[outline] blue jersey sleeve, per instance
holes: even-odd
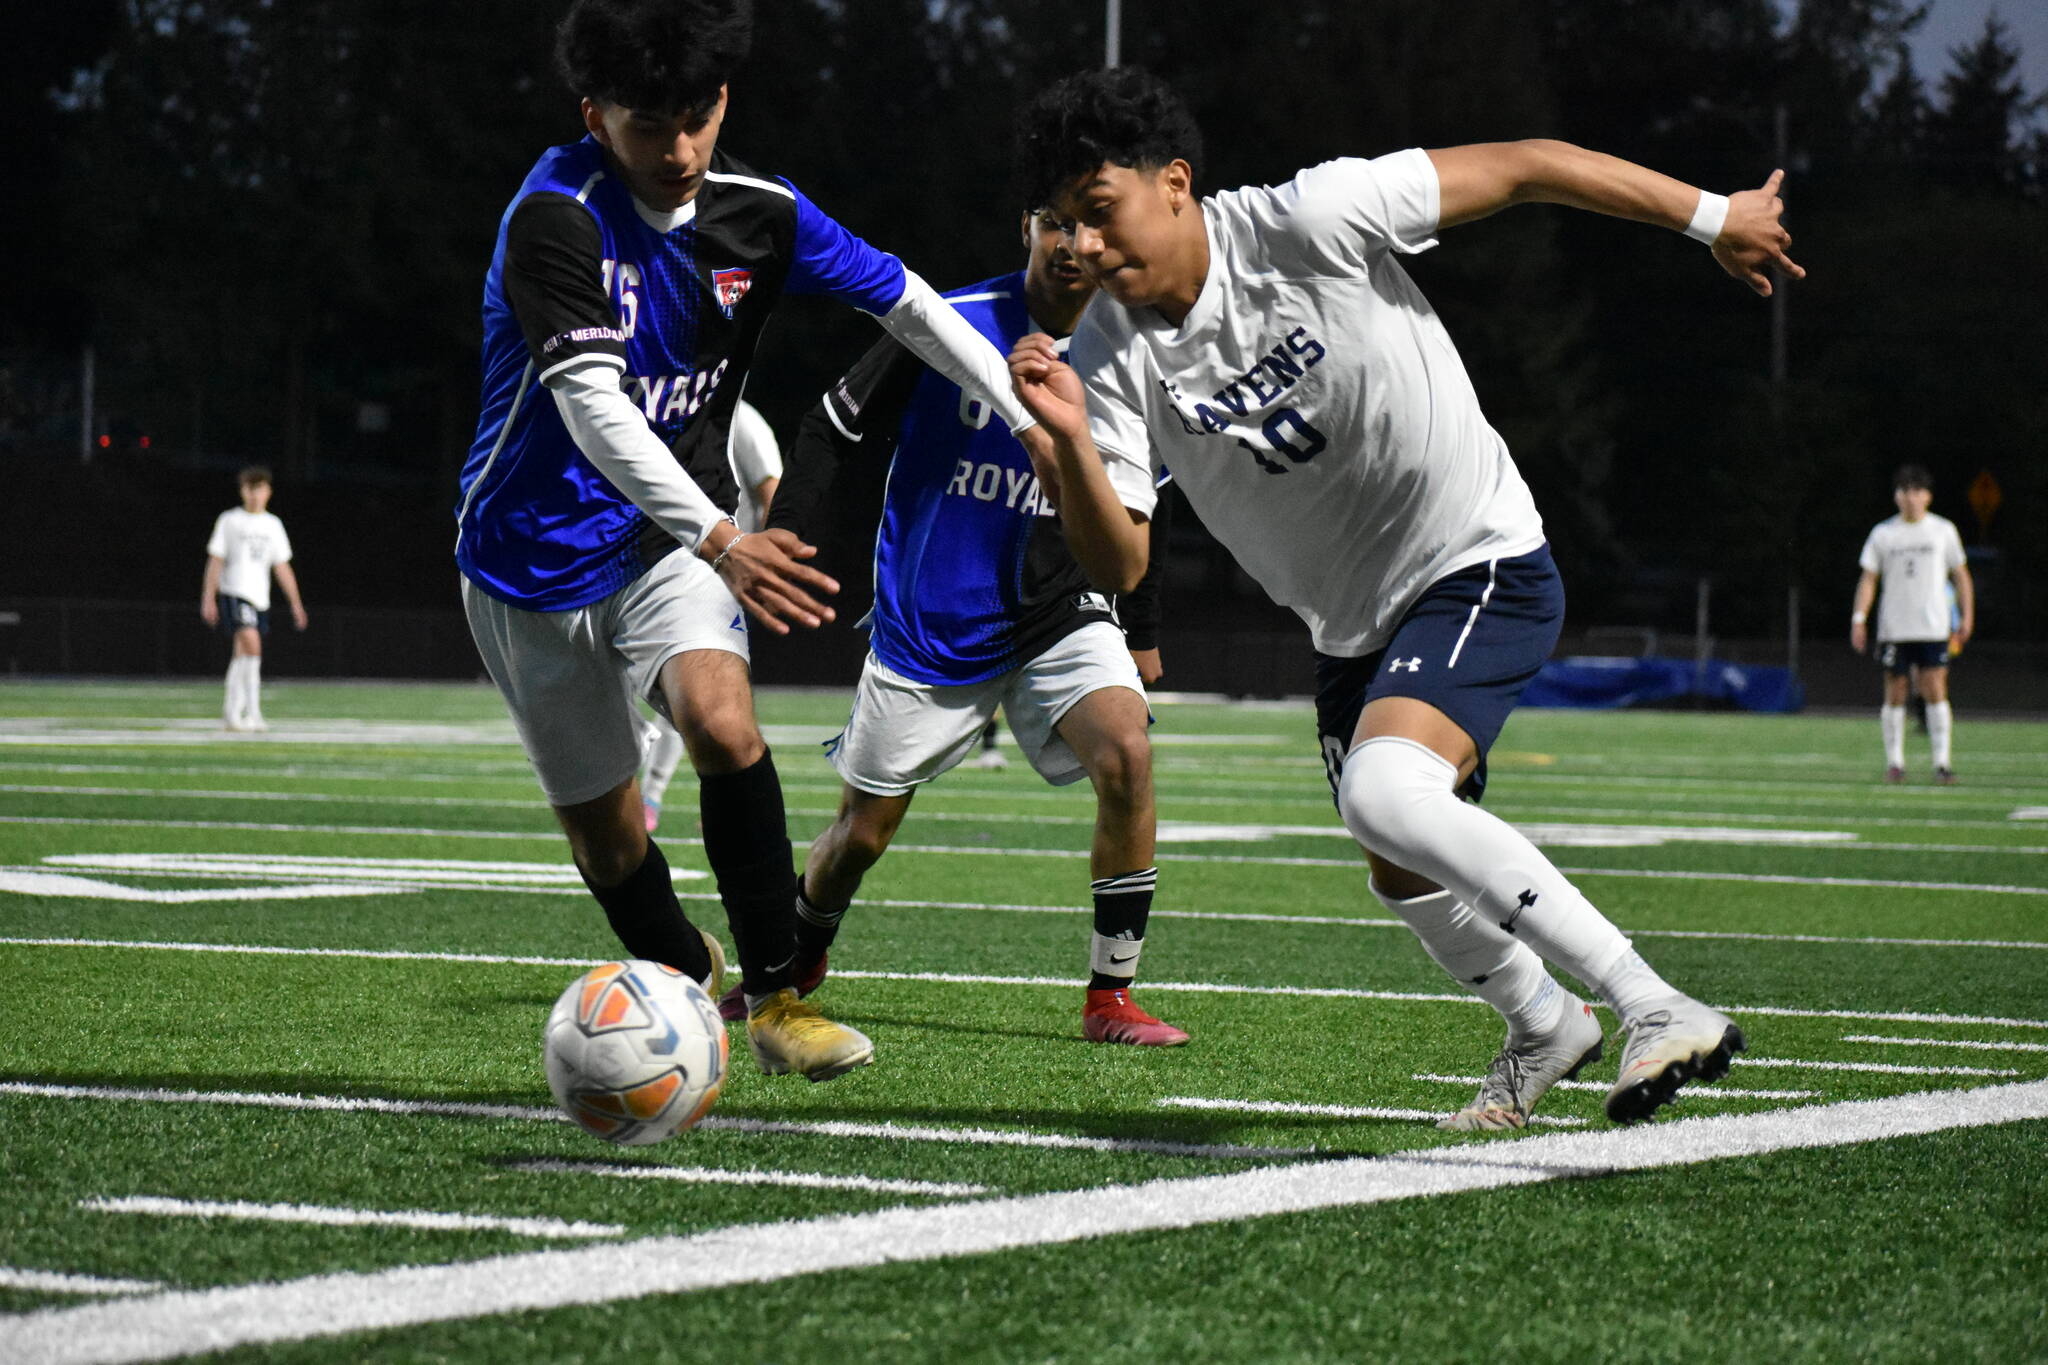
[[[786,287],[792,293],[828,294],[878,317],[889,312],[903,294],[905,270],[899,258],[874,248],[818,209],[802,192],[790,186],[796,205],[795,255]]]

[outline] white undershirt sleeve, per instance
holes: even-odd
[[[559,412],[579,449],[618,490],[685,547],[694,550],[706,533],[726,517],[688,474],[648,424],[642,411],[622,392],[617,364],[605,358],[595,358],[555,375],[548,382]]]
[[[1014,434],[1037,423],[1014,393],[1006,358],[916,273],[905,268],[903,294],[880,321],[889,333],[939,373],[991,404]]]

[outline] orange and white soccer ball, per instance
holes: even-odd
[[[720,1094],[729,1055],[728,1037],[716,1005],[696,981],[668,966],[635,959],[601,964],[571,984],[557,1000],[544,1029],[543,1057],[550,1090],[567,1115],[592,1134],[619,1145],[643,1145],[658,1142],[699,1122]]]

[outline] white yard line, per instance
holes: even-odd
[[[51,867],[125,875],[257,882],[285,878],[360,878],[364,890],[350,893],[340,882],[317,893],[336,895],[441,890],[583,895],[583,884],[570,864],[446,859],[391,859],[313,855],[244,855],[184,853],[47,854],[40,865],[0,865],[0,873],[38,874]],[[2048,951],[2048,942],[1980,939],[1932,939],[1889,936],[1848,936],[1751,931],[1624,928],[1632,936],[1733,941]],[[1404,921],[1383,917],[1325,916],[1154,908],[1152,917],[1405,930]],[[1081,915],[1094,913],[1086,906],[875,898],[860,903],[877,908]],[[709,874],[690,868],[671,868],[675,880],[701,880]],[[168,893],[192,900],[226,898],[218,893]],[[301,885],[277,898],[302,898],[313,890]],[[715,893],[680,893],[683,899],[716,901]],[[120,899],[156,899],[160,893],[138,893]]]
[[[608,959],[416,951],[221,944],[67,937],[0,936],[0,946],[71,947],[405,961],[436,961],[490,965],[530,965],[586,969]],[[1464,993],[1379,991],[1351,988],[1188,982],[1146,981],[1146,990],[1244,995],[1264,995],[1478,1005],[1484,1003]],[[2048,1029],[2048,1019],[1961,1015],[1914,1011],[1829,1010],[1756,1005],[1719,1007],[1729,1014],[1884,1022],[1931,1023]],[[1067,977],[833,969],[835,979],[1071,988],[1081,983],[1079,978]]]
[[[1841,1041],[1854,1043],[1938,1047],[1988,1051],[2013,1051],[2035,1053],[2048,1053],[2048,1044],[2032,1043],[2017,1041],[1988,1041],[1918,1038],[1866,1035],[1845,1035]]]
[[[160,1282],[102,1277],[80,1274],[14,1267],[0,1266],[0,1288],[37,1292],[103,1296],[124,1295],[153,1292],[165,1288]]]
[[[1737,1067],[1834,1071],[1897,1075],[1938,1076],[2014,1077],[2022,1074],[2019,1070],[1979,1068],[1959,1066],[1913,1066],[1877,1063],[1736,1056],[1732,1062]]]
[[[154,1196],[124,1196],[81,1199],[76,1206],[87,1211],[169,1217],[189,1217],[328,1226],[393,1226],[436,1231],[500,1231],[528,1237],[551,1239],[582,1239],[616,1237],[626,1232],[625,1226],[533,1217],[510,1217],[422,1210],[370,1210],[283,1203],[191,1200]]]
[[[1314,1116],[1412,1122],[1434,1124],[1445,1116],[1444,1110],[1386,1107],[1369,1107],[1282,1101],[1183,1096],[1158,1098],[1154,1103],[1161,1107],[1209,1111]],[[1560,1127],[1584,1127],[1587,1121],[1582,1118],[1566,1116],[1535,1116],[1530,1119],[1531,1124]]]
[[[876,1139],[889,1141],[1078,1150],[1109,1153],[1238,1160],[1301,1157],[1316,1154],[1317,1148],[1194,1143],[1135,1138],[1114,1138],[1024,1130],[928,1126],[832,1121],[808,1122],[711,1115],[695,1126],[700,1130],[773,1135]],[[128,1101],[442,1117],[495,1118],[554,1123],[568,1121],[557,1109],[523,1106],[268,1093],[80,1086],[40,1082],[0,1081],[0,1094],[100,1101]]]
[[[1983,1089],[1916,1094],[1753,1115],[1699,1118],[1627,1128],[1463,1143],[1389,1156],[1268,1167],[1237,1173],[758,1225],[453,1264],[322,1275],[293,1281],[171,1293],[0,1318],[0,1358],[69,1363],[157,1360],[260,1343],[274,1343],[790,1279],[801,1275],[982,1254],[1144,1231],[1229,1223],[1250,1218],[1670,1167],[1795,1149],[1832,1147],[2048,1117],[2048,1081]]]
[[[983,1185],[857,1176],[838,1176],[789,1171],[736,1170],[639,1164],[533,1160],[512,1164],[508,1169],[529,1173],[583,1175],[616,1178],[750,1186],[773,1186],[962,1198],[990,1194],[991,1188]]]
[[[319,835],[368,835],[425,839],[490,839],[554,843],[560,836],[555,832],[492,831],[394,826],[311,825],[290,823],[0,815],[0,823],[104,828],[209,829],[307,833]],[[1681,870],[1579,867],[1559,867],[1566,875],[1623,878],[1670,879],[1849,888],[1875,888],[2038,896],[2048,896],[2048,886],[1785,875]],[[1160,853],[1156,862],[1223,865],[1317,867],[1356,872],[1363,866],[1359,859]],[[1075,862],[1090,857],[1086,849],[1044,849],[973,846],[895,844],[892,853],[980,857],[1049,858]],[[664,844],[701,847],[701,839],[665,837]]]
[[[1686,1100],[1780,1100],[1817,1098],[1820,1092],[1812,1090],[1771,1090],[1739,1088],[1715,1084],[1709,1087],[1696,1087],[1685,1089],[1680,1097]],[[1411,1078],[1417,1081],[1465,1086],[1479,1085],[1482,1077],[1423,1073],[1414,1073]],[[1561,1080],[1553,1084],[1553,1089],[1604,1093],[1612,1088],[1604,1082]]]

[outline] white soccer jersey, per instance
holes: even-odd
[[[1432,247],[1439,216],[1437,175],[1425,152],[1410,150],[1371,160],[1340,159],[1304,171],[1284,185],[1227,191],[1202,201],[1211,255],[1208,275],[1191,313],[1177,329],[1151,309],[1127,310],[1104,293],[1090,303],[1070,352],[1087,389],[1092,433],[1123,501],[1147,510],[1154,468],[1169,468],[1205,525],[1275,600],[1299,613],[1323,653],[1354,658],[1384,647],[1398,621],[1431,583],[1461,568],[1534,550],[1543,542],[1542,520],[1502,440],[1488,425],[1457,351],[1432,308],[1393,257]]]
[[[1858,558],[1861,569],[1879,575],[1881,596],[1877,613],[1876,639],[1880,642],[1945,641],[1951,633],[1951,616],[1947,585],[1953,571],[1966,562],[1958,530],[1949,519],[1931,513],[1914,523],[1897,514],[1873,527]]]
[[[764,522],[754,501],[754,490],[763,480],[782,477],[783,463],[778,442],[766,419],[750,404],[742,400],[736,405],[730,428],[729,457],[740,491],[736,520],[741,530],[748,532],[761,530]]]
[[[248,601],[259,611],[269,610],[272,566],[292,560],[292,549],[281,520],[269,512],[251,513],[239,507],[226,510],[217,518],[207,545],[207,553],[224,561],[218,591]]]

